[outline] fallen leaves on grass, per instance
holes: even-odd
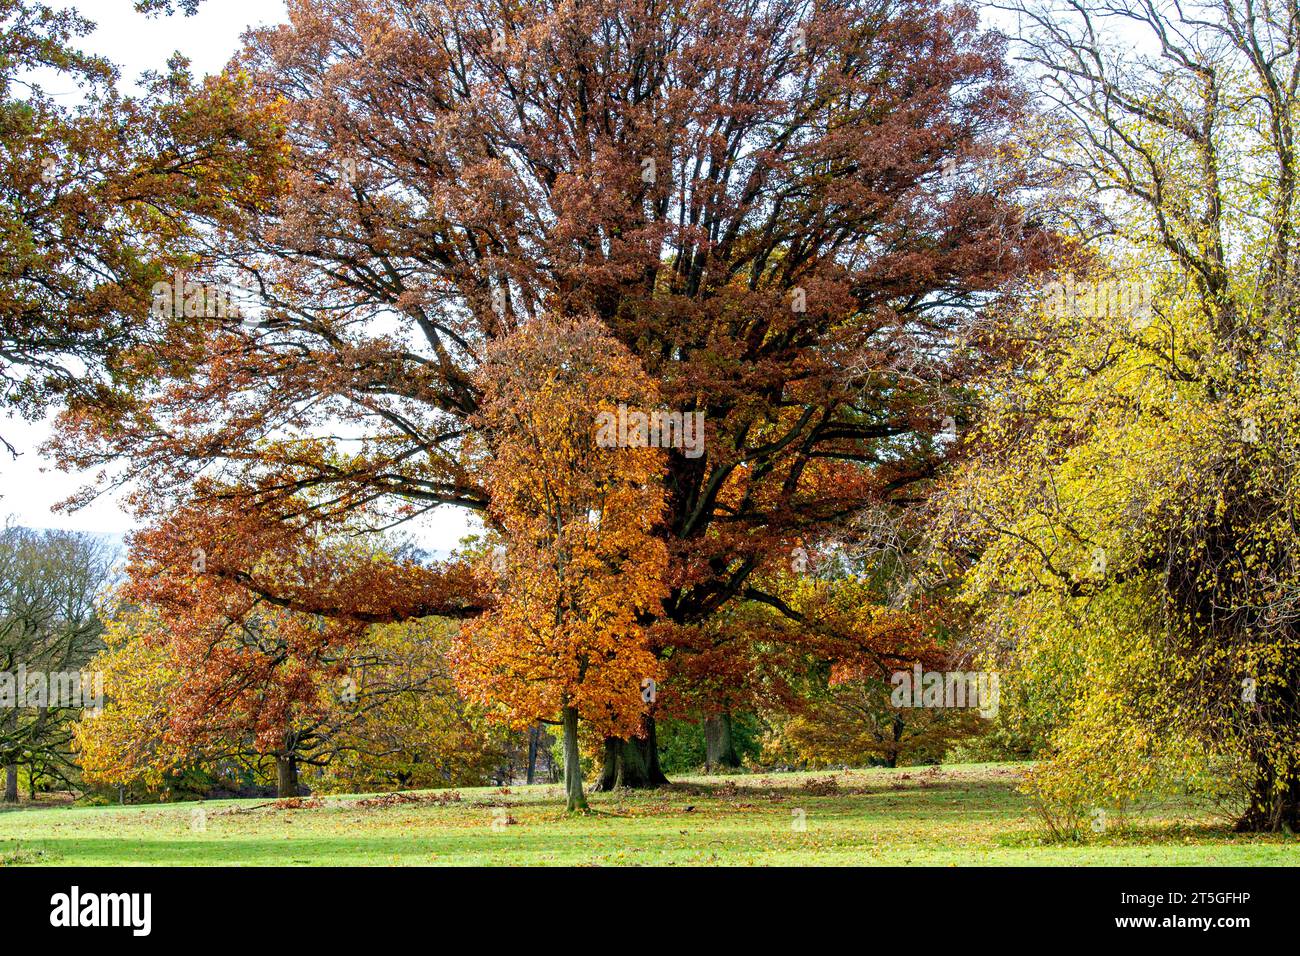
[[[840,788],[837,780],[833,775],[823,778],[811,778],[803,783],[801,790],[805,793],[816,796],[829,796],[839,794]]]
[[[274,809],[285,810],[314,809],[319,808],[324,806],[324,802],[319,799],[311,798],[293,797],[295,798],[285,798],[274,801],[270,806]]]
[[[388,807],[413,804],[434,804],[444,806],[449,804],[462,802],[462,797],[458,790],[414,794],[395,792],[375,797],[359,799],[351,805],[359,807]]]
[[[279,799],[274,801],[248,806],[237,805],[219,810],[210,811],[208,815],[217,816],[250,814],[263,809],[282,810],[317,809],[325,806],[324,802],[320,799],[295,797]]]

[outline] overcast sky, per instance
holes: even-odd
[[[45,0],[54,8],[72,6],[99,25],[97,31],[80,44],[84,50],[105,56],[121,68],[123,87],[130,89],[144,70],[161,70],[172,52],[179,51],[190,58],[195,76],[218,71],[238,48],[241,34],[251,26],[283,21],[286,9],[282,0],[208,0],[197,16],[146,17],[134,12],[132,0]],[[121,534],[134,528],[132,517],[121,508],[116,496],[71,514],[51,512],[51,507],[91,482],[93,476],[61,473],[38,450],[49,435],[48,423],[29,423],[0,416],[0,432],[21,454],[16,462],[5,452],[0,459],[0,517],[12,516],[23,525]],[[460,509],[443,508],[411,529],[426,547],[443,551],[451,549],[470,527]],[[62,90],[42,77],[48,93],[77,97],[74,83]]]

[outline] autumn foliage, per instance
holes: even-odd
[[[596,415],[629,405],[646,410],[654,401],[654,389],[631,355],[595,321],[567,323],[541,319],[494,343],[480,374],[484,392],[477,421],[486,447],[483,467],[492,501],[490,517],[505,542],[501,554],[484,571],[496,577],[499,591],[493,608],[464,626],[453,661],[471,697],[521,725],[540,719],[555,721],[565,714],[567,737],[580,716],[606,734],[631,737],[640,731],[643,683],[660,677],[659,667],[646,642],[643,624],[657,613],[664,593],[665,547],[652,533],[663,516],[662,451],[647,447],[604,447],[597,442]],[[580,772],[574,760],[565,767],[571,783]]]
[[[916,648],[897,631],[801,598],[786,575],[794,551],[845,536],[865,508],[912,509],[954,451],[946,429],[971,415],[966,384],[987,359],[969,333],[973,318],[1058,253],[1058,240],[1024,205],[1041,178],[1028,130],[1028,109],[997,35],[980,31],[974,10],[923,0],[889,4],[684,0],[514,4],[485,0],[294,0],[286,24],[254,31],[222,77],[196,87],[178,75],[164,115],[196,135],[224,129],[229,150],[175,180],[202,198],[172,205],[178,224],[148,275],[242,290],[239,321],[205,312],[151,325],[149,368],[124,398],[79,404],[61,421],[60,462],[137,481],[133,505],[148,529],[137,537],[131,598],[158,610],[188,659],[260,618],[283,620],[282,655],[217,654],[203,666],[202,697],[268,688],[248,710],[267,744],[338,646],[356,646],[366,625],[440,616],[466,621],[455,659],[465,693],[509,723],[580,717],[606,735],[606,771],[630,738],[654,757],[654,708],[641,698],[642,681],[663,680],[666,706],[703,714],[796,696],[789,672],[811,660],[905,662]],[[399,526],[445,505],[478,514],[504,550],[502,569],[388,557],[335,542]],[[599,412],[665,409],[706,423],[700,447],[603,448],[590,439]],[[647,758],[644,771],[605,773],[610,782],[657,783]]]

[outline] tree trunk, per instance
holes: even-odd
[[[541,729],[539,724],[535,724],[529,729],[527,766],[526,775],[526,783],[530,785],[534,784]]]
[[[1285,829],[1293,833],[1300,833],[1300,778],[1292,776],[1288,783],[1278,786],[1276,769],[1267,755],[1257,755],[1259,770],[1247,810],[1235,826],[1236,832],[1277,832]]]
[[[5,776],[6,774],[3,802],[8,803],[18,803],[18,782],[19,766],[16,760],[5,765]],[[18,712],[15,708],[7,716],[5,724],[15,735],[18,728]],[[6,756],[18,756],[18,753],[12,751]]]
[[[657,750],[657,740],[654,718],[647,714],[643,719],[643,736],[627,740],[608,736],[604,743],[601,778],[593,790],[600,792],[608,792],[618,788],[646,789],[660,786],[669,782],[660,767]]]
[[[898,760],[902,737],[905,729],[905,722],[900,715],[895,714],[892,720],[892,740],[886,754],[885,766],[889,768],[897,768]]]
[[[1255,710],[1260,726],[1254,734],[1264,733],[1264,741],[1249,746],[1249,754],[1255,769],[1255,777],[1248,807],[1235,826],[1236,832],[1280,832],[1300,833],[1300,770],[1293,755],[1280,755],[1267,743],[1279,737],[1295,740],[1298,729],[1294,718],[1300,701],[1294,688],[1300,678],[1300,668],[1292,664],[1287,670],[1279,699]]]
[[[584,793],[578,739],[578,727],[579,717],[576,708],[565,706],[562,711],[563,733],[563,745],[565,761],[565,787],[567,800],[566,809],[570,812],[587,809],[588,804]]]
[[[706,745],[706,768],[711,771],[719,767],[738,768],[741,762],[734,746],[732,731],[732,718],[729,712],[724,711],[717,716],[706,718],[704,722],[704,729]]]
[[[296,757],[290,754],[276,754],[277,772],[277,793],[279,798],[294,797],[299,796],[299,781]]]

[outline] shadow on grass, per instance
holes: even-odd
[[[671,783],[652,791],[627,791],[627,793],[656,793],[721,800],[740,800],[758,798],[778,802],[797,800],[900,795],[965,793],[985,799],[994,794],[1017,800],[1022,799],[1014,790],[1020,778],[990,779],[968,779],[918,774],[881,777],[879,782],[842,785],[838,783],[831,787],[808,781],[804,786],[779,785],[767,778],[756,784],[750,783],[738,785],[730,780],[715,784]]]

